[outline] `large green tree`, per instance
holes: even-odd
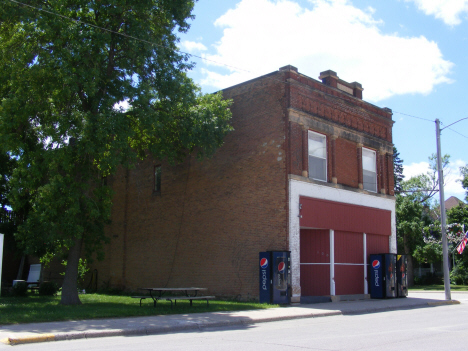
[[[31,0],[26,7],[10,0],[3,0],[0,9],[0,146],[18,161],[10,180],[12,209],[31,206],[27,219],[16,234],[26,252],[42,255],[66,251],[68,255],[61,300],[61,304],[80,304],[77,289],[78,263],[83,247],[89,252],[99,252],[105,239],[104,228],[110,217],[112,192],[102,179],[115,173],[118,166],[129,166],[148,155],[173,162],[183,160],[188,154],[195,153],[200,157],[212,155],[230,129],[229,102],[223,100],[221,94],[203,95],[185,73],[192,67],[187,58],[176,50],[177,32],[187,32],[194,1],[184,0]],[[128,108],[116,107],[124,101]]]

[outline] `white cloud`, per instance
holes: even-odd
[[[462,200],[464,199],[465,195],[465,190],[462,186],[460,182],[462,178],[459,169],[467,164],[461,160],[457,160],[450,163],[444,172],[444,184],[445,182],[444,191],[445,199],[447,199],[451,196],[455,196]],[[403,175],[406,177],[403,179],[408,180],[412,177],[422,174],[425,174],[430,171],[429,162],[420,162],[418,163],[412,163],[409,165],[404,165]]]
[[[427,15],[433,15],[434,17],[443,21],[448,25],[453,26],[461,23],[460,15],[468,13],[468,0],[404,0],[410,2],[414,2],[419,10],[423,11]]]
[[[299,68],[299,72],[317,79],[320,72],[329,69],[336,71],[341,79],[351,82],[357,81],[363,84],[365,100],[377,101],[399,94],[418,93],[429,94],[437,84],[450,82],[448,75],[453,64],[443,58],[437,44],[423,37],[401,37],[396,34],[383,34],[379,28],[382,22],[374,18],[375,12],[373,8],[362,10],[355,7],[347,0],[310,0],[311,8],[304,8],[292,0],[242,0],[232,9],[216,20],[215,25],[224,28],[222,38],[213,46],[217,54],[205,56],[210,60],[249,70],[250,72],[225,66],[222,74],[215,63],[206,62],[212,66],[204,71],[205,79],[200,83],[218,88],[224,88],[275,70],[284,65],[291,64]]]
[[[180,49],[184,51],[186,51],[190,53],[204,51],[208,50],[207,49],[207,47],[201,43],[199,42],[189,41],[185,40],[180,43]]]
[[[409,165],[404,165],[403,168],[403,173],[405,177],[405,180],[409,180],[412,177],[414,177],[421,174],[426,174],[429,170],[430,172],[430,167],[428,162],[420,162],[418,163],[412,163]]]

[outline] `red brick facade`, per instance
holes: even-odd
[[[327,184],[362,193],[361,146],[377,152],[378,196],[393,195],[392,126],[391,112],[377,107],[339,89],[302,75],[294,67],[288,66],[278,71],[224,90],[225,97],[233,99],[232,109],[234,130],[225,139],[225,143],[212,158],[199,162],[192,156],[179,166],[148,159],[128,171],[123,170],[110,181],[115,192],[112,223],[106,230],[111,240],[106,249],[105,261],[95,263],[101,284],[133,290],[143,286],[199,286],[208,288],[210,295],[236,296],[243,299],[258,299],[258,252],[268,250],[289,250],[289,212],[288,185],[291,175],[307,180],[308,161],[307,130],[327,135]],[[154,168],[162,165],[161,192],[154,193]],[[362,89],[339,80],[340,85],[347,84],[362,96]],[[334,83],[333,76],[323,80]]]

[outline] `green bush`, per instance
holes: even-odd
[[[59,290],[57,283],[53,282],[44,282],[40,284],[39,289],[39,295],[47,296],[51,296],[56,294]]]
[[[466,268],[462,265],[456,265],[450,273],[450,279],[453,284],[458,285],[465,285],[468,281],[468,272]]]
[[[28,287],[28,284],[25,282],[18,282],[12,287],[13,296],[21,297],[26,296]]]
[[[430,273],[430,272],[423,275],[425,276],[419,277],[414,277],[414,281],[415,285],[434,285],[443,284],[443,278],[435,273]]]

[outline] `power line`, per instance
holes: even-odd
[[[463,117],[465,118],[462,118],[448,125],[441,129],[442,130],[451,126],[454,124],[455,124],[463,120],[468,119],[468,117]]]
[[[392,111],[392,112],[410,117],[426,121],[433,123],[434,121],[424,118],[407,114],[396,111]],[[468,117],[465,117],[441,129],[442,130],[446,128],[458,134],[463,137],[468,139],[468,136],[466,136],[451,128],[448,127],[451,126],[451,125],[465,119],[468,119]],[[442,121],[441,124],[443,124]]]
[[[411,115],[405,113],[397,112],[399,111],[394,111],[392,110],[393,113],[395,113],[403,115],[414,118],[426,121],[433,123],[435,121],[428,119],[424,118]]]
[[[8,1],[40,11],[71,21],[92,27],[118,35],[159,47],[175,51],[189,56],[198,58],[205,61],[214,63],[218,65],[230,68],[247,73],[254,74],[254,72],[245,69],[230,65],[217,61],[183,51],[177,48],[176,49],[142,39],[123,33],[118,32],[102,27],[95,25],[76,19],[71,18],[67,16],[43,9],[27,4],[21,2],[16,0],[8,0]],[[285,84],[290,84],[289,82],[270,77],[265,78]]]
[[[468,136],[466,136],[451,128],[447,128],[450,130],[456,133],[457,134],[458,134],[463,137],[468,139]]]
[[[105,31],[118,35],[132,39],[152,45],[171,50],[187,55],[194,57],[220,65],[249,73],[253,73],[253,72],[237,67],[226,64],[200,56],[182,51],[183,50],[170,48],[164,45],[142,39],[123,33],[118,32],[86,22],[63,15],[47,10],[43,9],[27,4],[14,0],[8,0],[8,1],[27,7],[43,12],[65,19],[71,21]]]
[[[182,54],[201,59],[202,60],[214,63],[218,65],[253,74],[253,72],[251,71],[210,59],[183,51],[179,49],[170,48],[170,47],[153,42],[142,39],[123,33],[119,32],[92,24],[57,13],[27,4],[21,2],[16,0],[7,0],[19,5],[31,8],[35,10],[47,13],[51,15],[55,16],[71,21],[98,29],[115,34],[120,36],[125,37],[148,44],[166,49],[172,50],[178,52]],[[396,111],[391,111],[394,113],[401,114],[409,117],[426,121],[433,123],[434,121],[424,118]],[[281,80],[271,77],[266,77],[266,78],[286,84],[290,84],[289,82]],[[468,137],[448,127],[453,124],[453,123],[446,127],[445,127],[466,138]],[[467,119],[467,117],[462,119]]]

